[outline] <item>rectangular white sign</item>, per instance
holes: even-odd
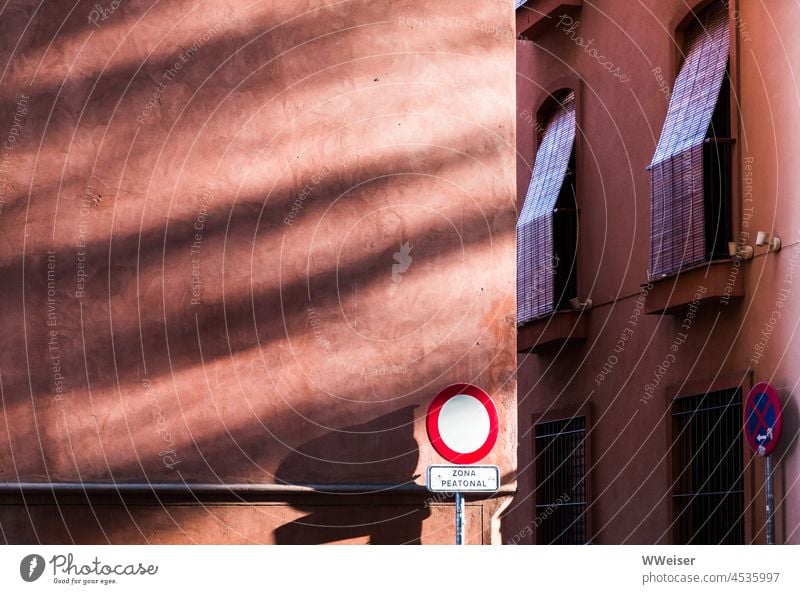
[[[498,466],[480,465],[432,465],[427,467],[427,487],[430,492],[493,492],[498,490],[500,485]]]

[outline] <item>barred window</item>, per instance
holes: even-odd
[[[580,416],[536,424],[534,429],[535,441],[535,461],[536,475],[535,504],[536,516],[534,520],[538,544],[585,544],[588,540],[587,513],[586,456],[586,417]]]
[[[673,430],[673,465],[675,477],[673,491],[677,544],[744,544],[744,508],[742,438],[742,407],[741,390],[735,389],[675,399],[672,406]]]

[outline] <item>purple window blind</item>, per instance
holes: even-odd
[[[576,126],[574,92],[570,93],[564,97],[559,106],[545,124],[542,140],[537,152],[530,183],[516,229],[517,235],[517,283],[518,323],[525,322],[553,311],[555,302],[554,289],[554,272],[553,213],[567,170],[575,138]]]
[[[651,173],[651,235],[650,278],[655,279],[677,273],[682,269],[706,260],[703,163],[703,145],[716,105],[724,78],[729,54],[729,35],[727,10],[721,2],[717,2],[698,15],[698,21],[687,33],[685,60],[677,78],[660,138],[649,169]]]

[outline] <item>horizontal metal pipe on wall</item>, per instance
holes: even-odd
[[[334,494],[377,495],[386,493],[420,495],[431,493],[423,486],[415,483],[393,484],[282,484],[261,484],[239,483],[226,484],[204,483],[90,483],[68,482],[49,483],[41,482],[29,482],[25,483],[0,483],[0,494],[17,494],[21,493],[40,494],[64,494],[99,493],[110,494],[117,493],[128,494],[132,493],[143,494],[149,493],[209,495],[220,494],[284,494],[288,495],[309,494]],[[483,495],[510,495],[516,492],[515,486],[510,485],[502,487],[494,493]]]

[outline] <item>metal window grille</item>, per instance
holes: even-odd
[[[534,430],[536,463],[535,522],[538,544],[586,544],[587,537],[586,435],[586,418],[581,416],[537,424]]]
[[[729,88],[727,73],[729,50],[729,27],[726,3],[717,1],[696,16],[696,21],[688,32],[685,59],[675,83],[663,129],[649,169],[651,173],[651,244],[650,277],[654,279],[676,273],[689,266],[722,256],[727,257],[727,243],[730,238],[730,212],[729,149],[719,148],[723,133],[729,136]],[[713,185],[711,193],[706,188]]]
[[[744,507],[742,441],[742,413],[741,390],[736,389],[674,399],[672,407],[673,431],[673,461],[675,477],[673,489],[673,497],[678,544],[744,544],[744,528],[743,511]]]

